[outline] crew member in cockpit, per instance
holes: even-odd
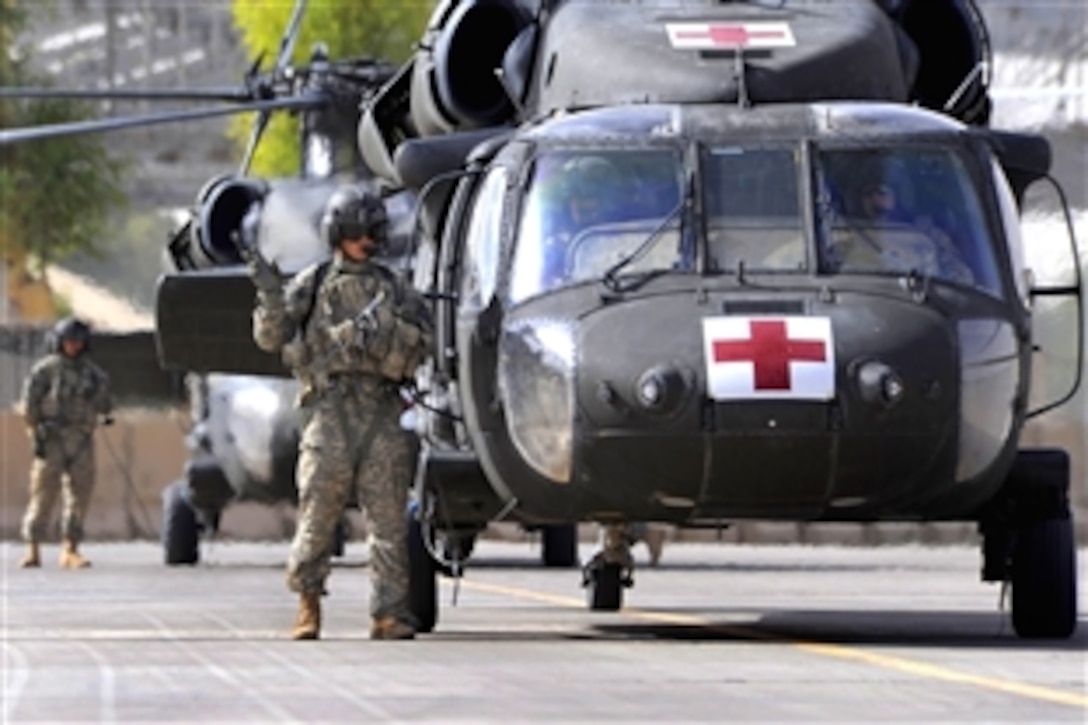
[[[861,210],[865,218],[874,221],[887,222],[910,223],[899,207],[894,189],[888,183],[878,182],[866,184],[863,190],[860,201]]]
[[[939,227],[933,221],[931,216],[924,214],[915,215],[907,213],[899,204],[895,190],[891,185],[881,182],[867,184],[862,194],[861,205],[862,211],[869,220],[885,223],[896,223],[909,225],[923,235],[924,239],[932,245],[932,249],[917,250],[916,255],[927,260],[931,259],[932,272],[941,278],[973,285],[974,276],[971,270],[963,261],[951,238]]]
[[[572,158],[562,166],[563,177],[560,183],[561,200],[556,215],[556,223],[551,233],[545,238],[541,289],[552,288],[570,277],[570,244],[582,231],[594,225],[609,221],[612,215],[608,200],[617,193],[619,174],[611,162],[599,156],[592,155]]]
[[[900,203],[900,195],[892,183],[878,177],[861,184],[852,208],[856,222],[847,222],[845,234],[837,237],[828,251],[833,269],[876,270],[917,273],[966,284],[974,284],[974,274],[964,262],[951,238],[932,221],[932,216],[907,207]]]

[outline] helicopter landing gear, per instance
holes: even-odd
[[[1011,583],[1012,624],[1018,636],[1028,638],[1069,638],[1077,626],[1076,579],[1076,548],[1073,523],[1068,500],[1069,476],[1069,456],[1063,449],[1020,450],[1005,487],[998,515],[983,524],[983,580]]]
[[[196,510],[190,503],[186,495],[186,484],[179,480],[164,489],[162,495],[163,512],[162,523],[162,541],[164,552],[164,563],[168,565],[193,565],[199,561],[199,541],[200,525]]]
[[[541,526],[542,562],[545,567],[554,568],[570,568],[576,566],[578,562],[578,533],[576,524],[562,524],[560,525],[547,525]]]
[[[1075,546],[1072,520],[1067,518],[1041,521],[1023,527],[1019,533],[1013,551],[1011,570],[1013,627],[1019,636],[1035,638],[1069,638],[1076,628],[1076,577]]]
[[[471,532],[465,533],[457,531],[446,533],[443,537],[443,550],[445,559],[448,564],[440,565],[442,574],[452,577],[460,576],[460,570],[471,555],[474,550],[476,539],[475,533]],[[455,566],[459,571],[454,571]]]
[[[587,603],[590,610],[597,611],[617,611],[622,607],[623,589],[633,586],[633,559],[631,555],[626,523],[605,525],[604,548],[595,555],[583,570],[583,585],[587,590]]]

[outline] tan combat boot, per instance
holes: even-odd
[[[78,545],[73,539],[65,539],[63,545],[59,560],[60,567],[68,569],[76,569],[91,567],[91,562],[81,556],[78,552]]]
[[[400,620],[392,616],[373,618],[370,634],[371,639],[380,640],[399,640],[414,639],[416,632],[415,628],[411,625]]]
[[[300,607],[297,621],[292,632],[292,638],[296,640],[315,640],[319,638],[321,620],[320,603],[320,593],[303,592],[300,597]]]
[[[19,563],[20,568],[37,568],[41,566],[39,543],[32,541],[28,543],[26,553]]]

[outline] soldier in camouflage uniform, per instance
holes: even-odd
[[[57,323],[52,333],[54,351],[36,363],[25,383],[22,404],[25,418],[33,443],[34,458],[31,470],[30,499],[22,524],[22,534],[29,547],[19,566],[36,568],[41,564],[39,547],[64,479],[64,507],[62,521],[63,547],[60,557],[60,566],[73,569],[88,567],[91,563],[79,554],[78,547],[83,535],[83,523],[95,481],[94,431],[101,415],[105,424],[112,423],[108,375],[87,358],[90,329],[84,322],[68,317]]]
[[[386,239],[388,219],[381,199],[350,186],[334,193],[322,219],[323,234],[334,253],[331,261],[306,267],[282,289],[278,270],[251,245],[244,245],[259,300],[254,315],[254,339],[264,351],[279,352],[300,382],[301,435],[297,477],[299,489],[299,516],[288,565],[288,587],[300,594],[300,613],[292,635],[296,639],[317,639],[320,631],[320,597],[324,594],[336,526],[353,492],[364,508],[371,537],[371,637],[375,639],[408,639],[416,634],[407,604],[409,575],[406,539],[406,507],[413,469],[408,437],[398,424],[403,405],[398,390],[429,352],[432,342],[431,316],[421,296],[407,283],[370,257]]]

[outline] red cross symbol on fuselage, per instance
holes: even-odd
[[[792,386],[789,365],[790,361],[805,361],[822,362],[827,360],[826,342],[822,340],[806,340],[790,339],[787,334],[786,323],[782,320],[751,320],[750,325],[751,337],[747,340],[716,341],[712,342],[714,363],[752,362],[754,366],[754,389],[759,390],[790,390]]]
[[[714,45],[726,47],[746,47],[752,40],[779,39],[785,37],[783,32],[778,30],[758,30],[750,31],[743,25],[712,24],[707,25],[706,30],[686,30],[678,32],[676,36],[678,40],[697,40],[708,39]]]

